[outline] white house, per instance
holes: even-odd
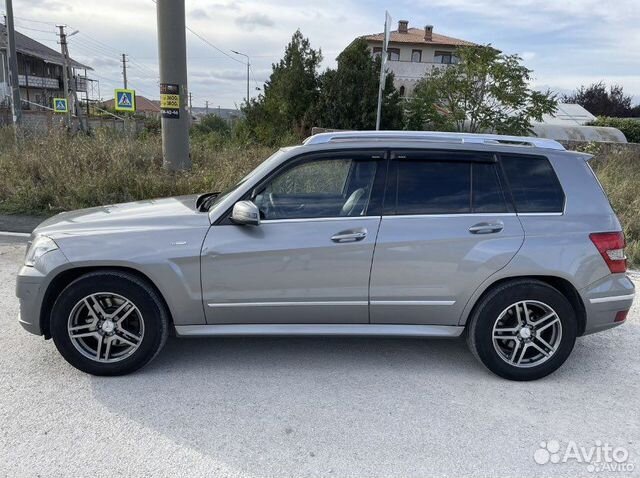
[[[415,87],[416,82],[434,67],[441,67],[458,62],[455,53],[457,47],[476,45],[472,42],[447,36],[433,32],[433,25],[428,25],[423,28],[409,28],[408,20],[399,20],[398,29],[391,32],[388,50],[388,69],[394,73],[396,87],[403,96],[409,95]],[[383,32],[362,37],[368,44],[373,54],[381,54],[384,36]]]

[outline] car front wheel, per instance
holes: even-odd
[[[467,332],[468,343],[473,353],[489,370],[502,377],[513,380],[533,380],[541,378],[557,370],[569,356],[575,343],[577,332],[575,312],[566,297],[556,289],[545,283],[535,280],[522,280],[507,283],[497,287],[486,295],[475,309],[470,320]]]
[[[73,366],[85,372],[96,375],[123,375],[134,371],[143,366],[155,357],[165,343],[168,333],[168,319],[164,304],[150,285],[134,275],[118,271],[91,272],[78,278],[64,289],[53,306],[51,317],[51,331],[54,342],[61,355]]]

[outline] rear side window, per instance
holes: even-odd
[[[401,160],[398,164],[397,201],[396,214],[444,214],[469,213],[471,208],[471,163],[450,161],[449,162]]]
[[[474,213],[502,213],[509,212],[506,199],[500,182],[496,164],[484,163],[472,163],[472,204]]]
[[[522,213],[558,213],[564,210],[564,194],[556,175],[548,159],[541,157],[510,155],[501,155],[501,161],[514,198],[517,212]]]

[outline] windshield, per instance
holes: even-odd
[[[284,148],[277,151],[264,161],[232,187],[218,194],[214,202],[209,206],[209,210],[216,206],[228,197],[233,192],[243,184],[253,178],[260,175],[265,171],[272,168],[271,167],[286,150]]]

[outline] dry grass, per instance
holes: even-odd
[[[192,142],[193,170],[183,173],[170,173],[162,168],[161,138],[156,135],[135,139],[118,136],[108,131],[99,131],[92,137],[72,136],[56,133],[41,137],[26,138],[15,144],[10,131],[0,131],[0,212],[42,215],[49,215],[61,211],[141,199],[219,190],[230,186],[270,155],[274,148],[241,145],[218,141],[215,136],[195,138]]]
[[[133,200],[210,191],[223,189],[233,184],[273,152],[273,148],[248,144],[220,137],[215,134],[197,135],[192,138],[193,171],[183,173],[169,173],[162,168],[161,141],[159,136],[155,135],[133,139],[125,138],[108,131],[98,131],[93,137],[71,136],[55,133],[42,137],[25,138],[15,145],[11,130],[0,130],[0,212],[22,214],[50,215],[60,211]],[[599,155],[592,164],[610,199],[625,229],[628,245],[627,252],[632,264],[640,267],[640,158],[634,152],[621,150]]]
[[[607,193],[611,203],[619,218],[624,228],[627,241],[627,253],[630,263],[636,267],[640,267],[640,158],[638,154],[630,150],[614,150],[603,156],[597,156],[591,163],[593,168]]]

